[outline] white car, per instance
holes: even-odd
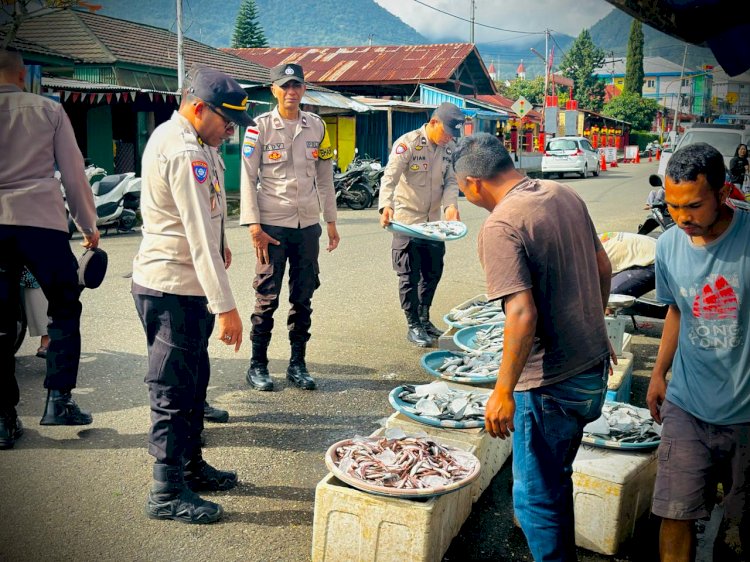
[[[542,160],[542,177],[546,178],[553,174],[557,174],[561,177],[566,173],[577,173],[583,178],[587,177],[589,173],[599,176],[601,163],[599,153],[586,137],[554,137],[547,142]]]
[[[719,151],[724,158],[726,168],[728,169],[731,160],[739,144],[748,144],[750,140],[750,126],[722,124],[707,124],[697,123],[690,128],[679,138],[675,151],[683,147],[700,142],[708,143]],[[658,169],[657,174],[664,179],[668,162],[673,152],[663,152]]]

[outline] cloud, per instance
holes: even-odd
[[[475,22],[505,29],[543,33],[545,27],[559,33],[564,33],[575,37],[585,28],[589,28],[614,8],[605,0],[532,0],[528,3],[515,0],[476,0]],[[438,41],[470,41],[470,23],[441,13],[413,0],[374,0],[379,4],[431,40]],[[470,20],[470,0],[420,0],[425,4]],[[503,42],[515,40],[525,36],[475,25],[475,42]]]

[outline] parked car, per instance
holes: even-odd
[[[750,143],[750,126],[741,125],[697,123],[687,130],[678,140],[675,151],[685,146],[700,142],[705,142],[716,148],[723,155],[727,170],[738,145],[742,143],[746,144]],[[672,152],[666,152],[662,154],[657,173],[662,179],[665,177],[666,167]]]
[[[599,153],[585,137],[557,137],[551,139],[546,143],[545,150],[542,160],[542,177],[549,177],[553,174],[557,174],[561,177],[566,173],[577,173],[584,179],[590,172],[595,176],[599,175],[601,163]]]

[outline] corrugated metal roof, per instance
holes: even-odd
[[[438,106],[433,105],[395,100],[391,100],[375,98],[371,98],[362,96],[355,96],[353,99],[366,104],[372,108],[382,110],[386,110],[390,107],[408,111],[421,111],[434,109]]]
[[[150,93],[158,93],[168,95],[174,94],[175,91],[144,88],[140,88],[132,86],[116,85],[90,82],[81,80],[66,78],[50,77],[42,76],[42,85],[49,88],[72,91],[91,92],[112,92],[135,91]]]
[[[644,76],[659,75],[680,75],[682,69],[681,65],[672,62],[661,57],[643,57],[643,66]],[[624,76],[626,71],[626,58],[618,59],[611,63],[606,63],[604,67],[593,70],[593,74],[600,76]],[[697,72],[686,67],[685,71],[686,75]]]
[[[413,83],[417,82],[440,83],[448,81],[468,56],[475,52],[474,45],[467,43],[451,43],[447,44],[337,47],[303,47],[224,49],[245,59],[254,61],[269,68],[284,63],[295,63],[303,66],[306,80],[311,82],[345,84],[390,83]]]
[[[177,67],[177,35],[167,30],[91,13],[72,10],[59,10],[25,20],[19,29],[18,38],[39,44],[90,64],[106,64],[125,63],[175,72]],[[188,70],[193,63],[200,63],[215,68],[240,80],[260,83],[269,81],[268,69],[258,64],[193,40],[186,38],[184,42],[185,65]]]
[[[369,106],[337,93],[333,92],[325,92],[307,89],[302,100],[303,104],[313,105],[322,107],[352,110],[356,112],[367,112],[372,110]]]

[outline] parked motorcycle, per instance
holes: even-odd
[[[97,213],[97,228],[107,231],[111,228],[115,228],[122,233],[132,230],[137,221],[137,214],[140,204],[141,178],[135,177],[135,173],[131,172],[120,174],[101,176],[104,170],[100,168],[91,167],[87,169],[87,175],[91,180],[100,177],[94,181],[91,186]],[[76,224],[68,214],[68,226],[70,237],[77,231]]]
[[[653,173],[649,178],[649,183],[654,188],[650,193],[647,199],[647,204],[646,208],[650,210],[650,214],[643,223],[638,226],[637,234],[648,235],[656,237],[671,227],[675,224],[667,209],[664,199],[664,190],[661,177]],[[654,232],[660,227],[661,232]]]
[[[338,205],[344,204],[354,210],[362,210],[367,208],[372,204],[373,198],[373,194],[372,190],[364,177],[364,170],[360,168],[346,170],[346,172],[334,175],[334,184],[336,199]]]

